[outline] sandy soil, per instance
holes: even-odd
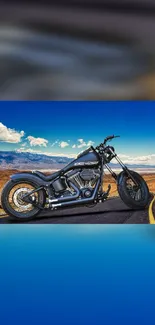
[[[111,184],[111,189],[110,196],[118,196],[117,188],[115,180],[113,179],[111,175],[105,175],[105,182],[103,188],[106,190],[108,184]],[[155,175],[154,173],[150,174],[148,172],[147,174],[143,174],[141,175],[145,180],[146,181],[148,186],[151,193],[155,193]]]

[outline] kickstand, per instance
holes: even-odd
[[[107,199],[108,195],[109,197],[109,193],[111,189],[111,185],[109,183],[107,191],[102,193],[102,199],[105,199],[103,200]]]

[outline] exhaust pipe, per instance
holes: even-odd
[[[54,203],[54,202],[58,204],[62,202],[70,201],[74,200],[78,198],[80,194],[80,190],[71,182],[68,182],[71,187],[76,191],[76,194],[75,194],[71,196],[67,196],[62,198],[54,199],[49,199],[49,204]],[[53,207],[53,204],[52,205]]]
[[[64,202],[50,205],[52,206],[50,207],[54,209],[58,208],[62,208],[67,207],[69,208],[74,206],[86,204],[93,203],[96,196],[97,192],[99,188],[100,182],[100,178],[97,183],[96,187],[93,193],[92,197],[88,198],[84,198],[77,200],[78,199],[71,201],[71,200],[67,202]]]

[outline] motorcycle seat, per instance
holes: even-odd
[[[53,173],[50,175],[48,175],[48,176],[43,173],[39,171],[33,171],[32,173],[36,175],[44,181],[48,181],[46,182],[51,181],[54,179],[59,176],[60,172],[60,171]]]

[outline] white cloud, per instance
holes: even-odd
[[[28,136],[27,138],[30,143],[31,146],[41,146],[46,147],[48,143],[48,140],[47,140],[43,138],[36,138],[32,136]]]
[[[3,142],[14,143],[18,143],[22,140],[21,139],[24,135],[24,131],[20,131],[20,132],[10,128],[8,128],[0,122],[0,141]]]
[[[59,145],[61,148],[65,148],[65,147],[69,146],[69,143],[64,141],[63,141],[59,143]]]
[[[150,154],[152,155],[134,156],[136,157],[125,155],[118,155],[122,160],[125,164],[129,164],[134,165],[132,164],[139,165],[155,165],[155,154]],[[117,162],[114,158],[113,162],[114,162],[118,163]]]
[[[84,141],[84,139],[79,139],[77,140],[78,142],[77,146],[75,143],[72,147],[73,149],[76,148],[90,147],[91,146],[95,143],[94,142],[90,140],[87,142]]]
[[[65,154],[65,155],[61,153],[53,152],[44,152],[37,150],[35,150],[30,148],[26,149],[28,148],[20,148],[15,151],[18,153],[26,153],[37,154],[41,155],[54,156],[63,157],[74,158],[77,156],[73,154]]]
[[[95,143],[94,142],[90,140],[89,142],[88,140],[87,146],[91,146]]]
[[[78,142],[81,143],[77,145],[77,148],[82,148],[87,146],[86,142],[82,139],[78,139]]]
[[[53,147],[57,144],[58,144],[59,139],[58,141],[57,139],[54,143],[52,143],[51,147]]]

